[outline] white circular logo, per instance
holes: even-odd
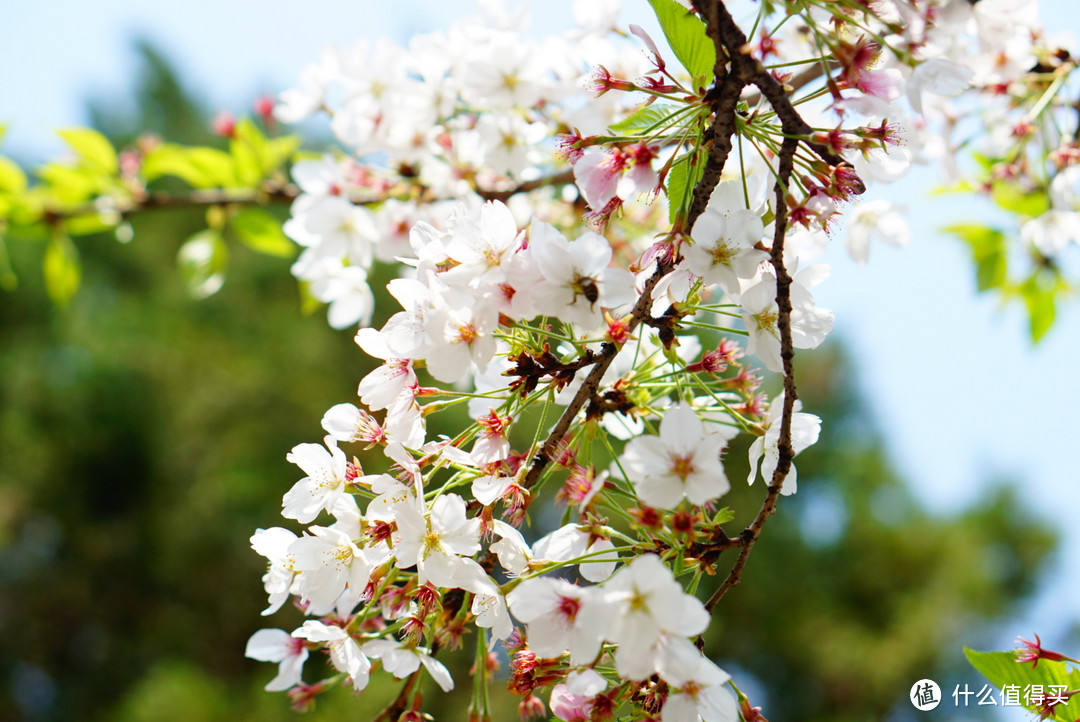
[[[927,711],[935,709],[941,703],[941,690],[937,683],[929,679],[921,679],[912,686],[910,694],[910,698],[915,708],[921,711]]]

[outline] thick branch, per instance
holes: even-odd
[[[610,342],[603,344],[599,352],[595,353],[592,369],[532,460],[520,485],[527,491],[537,484],[547,465],[556,454],[559,443],[566,434],[578,413],[589,399],[593,398],[606,371],[618,353],[619,347]],[[651,314],[652,292],[659,280],[674,268],[675,262],[671,259],[665,259],[660,262],[646,283],[641,295],[633,307],[627,326],[627,333],[632,332],[647,317]]]
[[[735,22],[721,0],[708,4],[707,22],[710,32],[715,22],[716,32],[715,40],[725,46],[731,59],[730,74],[738,76],[743,86],[753,84],[769,102],[780,121],[785,134],[791,136],[802,136],[807,146],[829,164],[835,166],[845,163],[844,159],[825,146],[810,140],[813,130],[803,119],[791,102],[783,85],[755,58],[751,56],[747,37]]]

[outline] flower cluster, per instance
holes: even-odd
[[[362,690],[380,669],[402,679],[426,672],[445,690],[455,683],[441,659],[472,637],[476,646],[472,718],[488,719],[489,644],[500,640],[513,656],[507,686],[525,715],[543,714],[542,690],[558,719],[736,720],[750,705],[702,649],[712,610],[736,577],[778,496],[797,492],[793,458],[817,441],[821,422],[796,400],[791,355],[822,344],[835,321],[810,292],[830,271],[815,262],[842,210],[872,183],[896,179],[935,149],[934,108],[992,70],[971,59],[952,24],[974,22],[978,43],[997,4],[988,0],[951,15],[932,1],[761,3],[759,39],[747,39],[722,4],[673,6],[657,14],[685,72],[676,70],[645,31],[614,32],[618,2],[577,2],[579,27],[541,44],[515,30],[520,20],[489,3],[485,16],[412,41],[408,49],[382,42],[329,52],[276,107],[283,123],[328,110],[335,138],[352,152],[298,163],[292,171],[301,191],[285,231],[306,249],[293,267],[339,328],[361,324],[355,342],[380,364],[360,381],[357,398],[326,411],[324,444],[300,444],[286,457],[306,474],[283,497],[283,516],[308,527],[299,534],[279,527],[256,531],[251,544],[270,564],[263,579],[272,615],[289,599],[308,617],[296,630],[264,629],[252,636],[247,655],[281,665],[268,686],[306,700],[339,682]],[[767,499],[747,535],[724,531],[734,514],[720,503],[732,485],[724,468],[728,445],[743,433],[750,435],[748,483],[765,478]],[[848,248],[862,262],[873,236],[902,246],[908,236],[886,201],[853,207]],[[379,328],[369,328],[375,297],[367,283],[374,262],[398,264],[386,291],[399,305]],[[740,547],[743,557],[707,603],[697,597],[724,550]],[[313,685],[302,682],[302,666],[316,648],[326,650],[336,674]],[[739,89],[713,87],[714,48],[723,45]],[[784,392],[769,400],[755,366],[783,375]],[[561,523],[531,504],[546,492],[564,509]],[[826,99],[804,109],[791,95]]]

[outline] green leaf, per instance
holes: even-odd
[[[245,208],[238,212],[230,221],[231,227],[243,244],[257,252],[284,258],[291,258],[295,253],[295,245],[282,231],[282,223],[268,212],[257,208]]]
[[[732,521],[735,517],[735,513],[731,507],[723,507],[718,509],[712,519],[712,523],[717,524],[723,524]]]
[[[302,140],[300,136],[296,135],[291,135],[273,139],[268,141],[270,162],[267,171],[273,172],[292,159],[300,147]]]
[[[237,178],[244,186],[256,186],[269,172],[270,151],[267,140],[254,122],[249,118],[242,118],[235,127],[235,137],[230,143],[230,152],[235,162]]]
[[[231,188],[237,185],[233,158],[227,153],[210,147],[186,147],[164,143],[146,155],[142,169],[143,176],[148,182],[166,175],[176,176],[195,188]]]
[[[931,196],[937,196],[961,193],[975,192],[975,187],[965,180],[959,180],[951,185],[934,188],[930,193]]]
[[[1080,673],[1070,669],[1065,663],[1046,660],[1040,660],[1034,669],[1028,664],[1017,663],[1013,652],[978,652],[965,647],[964,652],[971,665],[1001,690],[1006,684],[1019,686],[1021,694],[1019,701],[1024,702],[1022,690],[1029,685],[1043,685],[1045,692],[1050,685],[1065,685],[1067,690],[1080,689]],[[1080,717],[1080,695],[1074,695],[1066,705],[1057,706],[1051,719],[1067,722],[1072,722]],[[1037,712],[1035,707],[1027,707],[1028,711]]]
[[[1020,284],[1018,289],[1027,309],[1029,318],[1029,331],[1033,342],[1037,343],[1049,330],[1053,325],[1056,315],[1056,284],[1048,286],[1041,282],[1037,272]]]
[[[626,118],[610,127],[611,131],[620,135],[634,135],[645,134],[656,130],[659,125],[676,111],[678,107],[672,104],[663,104],[653,103],[653,104],[642,107]]]
[[[205,298],[217,292],[223,286],[228,260],[227,247],[220,232],[212,229],[206,229],[190,237],[181,247],[178,252],[178,264],[189,293],[196,298]]]
[[[119,214],[90,213],[69,217],[64,222],[65,229],[70,235],[79,236],[103,232],[113,229],[120,220]]]
[[[991,195],[993,199],[1002,209],[1031,218],[1037,217],[1049,209],[1050,205],[1048,195],[1043,191],[1024,192],[1014,183],[1000,179],[992,184]]]
[[[48,192],[52,199],[61,204],[81,204],[104,189],[101,175],[95,171],[84,166],[73,167],[56,163],[48,163],[36,170],[36,174],[49,186]]]
[[[976,281],[979,292],[1002,287],[1006,281],[1008,267],[1005,235],[999,230],[974,224],[959,224],[944,228],[945,231],[958,237],[970,246],[976,269]]]
[[[693,13],[675,0],[649,0],[670,47],[697,85],[703,80],[706,86],[712,78],[716,59],[714,42],[707,36],[705,24]]]
[[[57,132],[71,148],[82,163],[88,167],[113,176],[118,173],[118,160],[116,152],[109,141],[100,133],[94,130],[86,128],[71,128]]]
[[[703,175],[704,171],[706,155],[702,150],[685,154],[675,161],[668,176],[668,184],[667,188],[669,211],[669,221],[673,223],[678,215],[688,209],[693,195],[693,190]]]
[[[43,264],[43,272],[46,291],[54,303],[59,306],[65,306],[78,290],[81,280],[81,266],[77,249],[68,236],[62,230],[53,233],[44,255]]]
[[[0,192],[14,193],[15,194],[25,192],[27,185],[27,179],[25,174],[21,168],[11,160],[7,158],[0,157]]]

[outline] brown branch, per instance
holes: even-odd
[[[733,148],[732,139],[736,129],[736,111],[742,90],[749,85],[755,85],[771,104],[780,119],[785,134],[793,137],[785,139],[783,147],[791,147],[787,176],[777,183],[777,224],[780,239],[773,244],[774,263],[777,267],[777,286],[781,333],[787,328],[788,348],[790,353],[790,278],[784,270],[781,256],[786,225],[786,198],[787,180],[800,139],[823,159],[833,165],[844,163],[843,159],[809,138],[813,131],[790,102],[783,85],[750,54],[746,36],[738,27],[720,0],[706,3],[703,10],[708,35],[713,39],[716,51],[715,84],[705,97],[712,103],[714,119],[706,133],[705,142],[710,146],[702,177],[694,189],[691,206],[681,228],[692,229],[697,218],[705,209]],[[605,343],[594,357],[593,368],[533,458],[520,485],[527,490],[536,485],[577,415],[589,400],[596,398],[600,382],[619,350],[613,343]],[[651,317],[652,291],[661,278],[675,268],[678,259],[670,258],[659,262],[630,313],[628,333]],[[794,381],[785,373],[785,388],[791,387],[786,404],[794,402]],[[790,412],[786,412],[782,426],[788,428],[787,446],[790,450]],[[753,545],[749,543],[743,549],[744,556]]]
[[[747,38],[728,12],[722,0],[715,0],[706,4],[704,11],[708,33],[714,40],[720,58],[720,45],[725,49],[731,65],[726,75],[719,79],[721,97],[735,86],[729,79],[736,78],[739,84],[737,95],[748,85],[755,85],[769,103],[780,120],[785,136],[780,148],[775,189],[775,214],[774,237],[770,252],[776,278],[776,297],[784,379],[784,396],[778,442],[778,460],[761,507],[752,522],[739,536],[742,549],[726,578],[705,605],[710,614],[731,588],[739,584],[743,570],[766,521],[774,512],[786,478],[791,469],[794,452],[791,439],[791,427],[797,393],[793,368],[794,350],[791,327],[792,309],[790,291],[792,280],[785,266],[783,256],[787,224],[787,193],[799,144],[803,143],[825,161],[834,166],[847,163],[828,148],[811,140],[812,129],[803,119],[791,102],[786,89],[759,61],[751,56]],[[714,127],[721,123],[718,117]]]
[[[707,4],[707,27],[710,33],[715,32],[714,41],[726,48],[731,60],[730,74],[738,77],[743,87],[750,84],[755,85],[769,103],[780,120],[784,133],[790,136],[800,136],[804,143],[828,164],[835,166],[845,163],[844,159],[825,146],[809,139],[814,130],[803,119],[791,102],[783,84],[751,54],[747,37],[737,25],[721,0]]]
[[[477,194],[487,200],[505,201],[517,194],[528,192],[547,186],[554,186],[565,185],[575,182],[572,168],[560,172],[529,181],[524,181],[509,189],[501,191],[476,189]]]
[[[751,524],[741,534],[742,550],[722,584],[704,606],[710,614],[729,590],[740,583],[742,571],[767,519],[773,514],[786,477],[790,471],[794,454],[791,438],[791,426],[797,394],[793,366],[794,351],[791,328],[792,308],[790,294],[791,278],[786,269],[783,258],[784,244],[787,226],[786,195],[794,164],[794,158],[799,141],[793,138],[785,138],[781,146],[775,191],[776,216],[771,254],[771,262],[776,273],[778,317],[784,377],[784,395],[778,443],[778,461],[761,507]]]
[[[267,181],[258,188],[231,188],[197,189],[181,193],[158,191],[120,198],[103,195],[98,199],[111,199],[112,205],[101,206],[96,200],[65,208],[49,208],[44,211],[43,218],[47,223],[54,224],[75,217],[114,212],[124,217],[144,211],[199,208],[230,204],[265,205],[290,204],[303,192],[295,184]],[[518,194],[525,193],[547,186],[558,186],[573,182],[573,171],[568,169],[529,181],[525,181],[505,190],[490,190],[476,189],[476,193],[485,200],[505,201]],[[394,194],[376,195],[369,193],[354,193],[347,198],[355,205],[371,205],[380,203]]]
[[[520,486],[527,490],[536,485],[548,463],[554,458],[560,443],[576,417],[587,401],[594,397],[604,374],[618,353],[619,347],[612,343],[608,342],[602,345],[600,351],[595,353],[592,369],[533,458]],[[673,269],[675,264],[674,259],[666,259],[659,262],[655,270],[646,283],[641,295],[633,307],[627,326],[627,333],[632,332],[646,317],[650,316],[652,297],[652,292],[659,280]]]

